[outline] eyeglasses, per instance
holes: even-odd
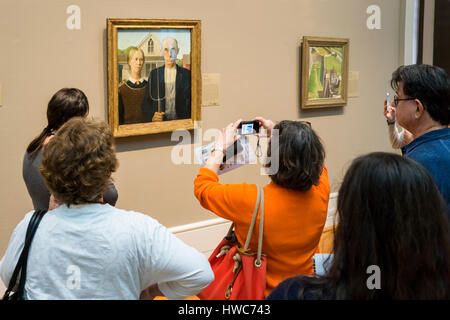
[[[393,101],[393,105],[391,106],[397,106],[399,101],[414,100],[417,98],[403,98],[401,99],[397,97],[399,96],[395,95]]]

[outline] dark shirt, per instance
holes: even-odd
[[[447,205],[447,215],[450,220],[450,128],[443,128],[445,129],[436,130],[429,132],[417,138],[407,145],[402,147],[402,151],[405,156],[416,161],[426,168],[433,178],[443,198]]]
[[[36,210],[41,209],[48,209],[49,205],[50,193],[39,170],[42,165],[42,148],[36,152],[33,157],[30,158],[28,153],[26,151],[23,161],[23,178],[29,194],[32,200],[34,209]]]
[[[146,88],[145,97],[142,104],[142,112],[145,118],[145,122],[151,122],[155,112],[158,112],[158,105],[160,112],[165,112],[165,66],[162,66],[151,71]],[[177,72],[175,82],[175,105],[176,119],[191,119],[191,71],[182,67],[176,66]],[[167,121],[166,115],[164,115],[162,120]]]
[[[119,85],[119,125],[126,124],[140,123],[145,122],[144,116],[142,112],[141,106],[145,96],[146,88],[147,84],[147,80],[144,80],[138,84],[133,82],[129,81],[123,82]]]
[[[49,209],[50,192],[45,183],[44,179],[39,170],[42,165],[42,147],[30,158],[28,153],[26,151],[23,161],[23,178],[29,194],[33,203],[34,210],[43,209]],[[111,181],[103,197],[104,202],[113,206],[116,204],[118,197],[118,193],[113,183]]]
[[[275,288],[269,295],[266,299],[269,300],[325,300],[334,299],[330,292],[322,286],[311,286],[311,281],[313,278],[305,276],[296,276],[287,279],[283,281],[279,284]]]

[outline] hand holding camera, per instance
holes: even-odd
[[[266,130],[266,135],[257,134],[261,137],[271,137],[272,129],[273,129],[275,125],[272,120],[265,119],[261,117],[256,117],[255,116],[254,121],[256,121],[260,124],[258,125],[262,127]],[[258,129],[259,131],[259,128]]]
[[[216,140],[216,144],[211,153],[211,155],[204,166],[217,173],[221,165],[231,158],[243,151],[244,149],[239,140],[242,136],[251,135],[255,135],[260,136],[260,127],[262,126],[267,132],[267,137],[270,137],[274,124],[271,120],[267,120],[261,117],[257,117],[250,121],[243,121],[240,119],[222,129],[222,135]],[[258,140],[258,148],[259,146],[259,138]]]
[[[219,146],[223,146],[224,151],[225,150],[232,145],[235,141],[239,139],[239,135],[237,133],[237,129],[242,120],[243,119],[240,119],[235,122],[230,124],[226,127],[222,129],[222,134],[220,138],[218,139],[217,143]]]
[[[231,127],[231,124],[224,129],[224,136],[226,136],[227,132],[234,135],[234,144],[232,145],[228,143],[224,145],[225,153],[223,159],[223,163],[237,154],[243,150],[242,146],[239,141],[241,136],[254,135],[260,136],[260,128],[261,126],[266,129],[268,138],[270,137],[274,124],[271,120],[267,120],[261,117],[258,117],[251,121],[241,121],[241,119],[237,121]],[[259,146],[259,138],[258,140],[258,148]],[[233,129],[236,127],[236,130]]]

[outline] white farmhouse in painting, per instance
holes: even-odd
[[[156,68],[164,65],[164,59],[161,53],[161,49],[162,41],[151,32],[135,47],[141,48],[144,53],[145,60],[141,75],[143,78],[148,79],[151,71]],[[129,67],[127,63],[127,54],[122,54],[118,56],[119,72],[119,83],[123,80],[128,80],[130,73]],[[183,56],[178,58],[177,63],[181,66],[185,68],[190,70],[190,54],[183,54]]]
[[[155,36],[151,32],[136,46],[141,49],[142,49],[144,53],[145,61],[141,74],[143,78],[147,79],[150,74],[151,70],[164,65],[164,60],[160,52],[161,45],[161,41]],[[125,80],[128,79],[130,72],[129,67],[127,63],[127,55],[119,55],[118,59],[119,67],[119,71],[121,68],[121,80]]]

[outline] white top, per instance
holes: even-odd
[[[61,206],[47,213],[43,218],[37,230],[29,252],[25,293],[25,299],[138,299],[142,290],[157,282],[161,291],[170,299],[180,299],[197,294],[211,282],[214,276],[206,257],[198,251],[182,242],[154,219],[140,213],[118,209],[107,204],[88,204],[84,205]],[[0,276],[7,287],[23,247],[26,230],[33,212],[29,212],[14,230],[5,254],[0,263]]]
[[[167,120],[175,120],[176,118],[175,100],[176,94],[176,67],[171,68],[165,68],[165,95],[166,99],[165,106],[165,115]]]

